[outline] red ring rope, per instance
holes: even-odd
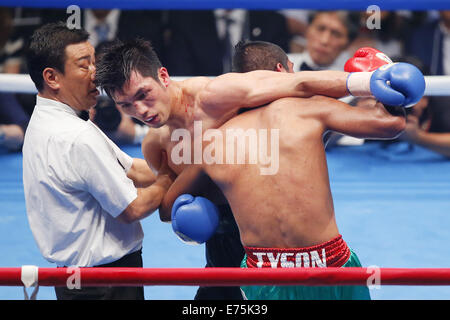
[[[38,268],[38,286],[66,286],[69,278],[74,276],[77,271],[82,286],[109,286],[164,285],[201,286],[228,286],[251,285],[305,285],[309,286],[328,285],[374,285],[367,282],[371,279],[378,279],[380,285],[450,285],[450,268],[337,268],[327,268],[251,269],[229,268]],[[21,268],[0,268],[0,286],[22,286],[21,275]]]

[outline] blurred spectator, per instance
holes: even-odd
[[[430,132],[441,133],[450,133],[450,96],[444,96],[441,97],[435,96],[428,98],[430,99],[429,108],[430,109],[428,113],[430,118],[429,129]]]
[[[14,32],[13,18],[11,10],[8,8],[0,8],[0,73],[20,73],[21,69],[23,65],[23,60],[22,56],[24,49],[24,39]]]
[[[167,11],[153,10],[123,10],[120,17],[117,38],[123,41],[129,40],[137,38],[142,38],[151,42],[153,48],[162,62],[165,63],[166,59],[165,45],[164,45],[167,25],[168,13]]]
[[[416,144],[434,151],[450,158],[450,97],[447,96],[443,97],[424,97],[418,104],[413,107],[412,113],[408,115],[405,132],[400,138],[411,143]]]
[[[430,71],[431,75],[450,75],[450,11],[441,11],[439,19],[419,27],[414,30],[406,43],[405,50],[406,54],[418,57]]]
[[[167,12],[159,10],[123,10],[113,9],[109,10],[103,9],[83,9],[81,12],[81,27],[90,33],[90,42],[95,48],[102,42],[108,42],[115,39],[119,39],[124,41],[133,39],[138,37],[150,41],[154,49],[163,61],[164,59],[164,46],[163,42],[165,29],[166,28]],[[66,21],[69,16],[65,10],[49,9],[44,9],[42,12],[42,20],[41,24],[60,21]]]
[[[99,44],[103,42],[111,41],[115,39],[118,32],[119,24],[119,18],[121,14],[121,11],[117,9],[112,10],[96,9],[86,9],[83,16],[84,18],[83,27],[90,35],[89,41],[95,48]]]
[[[306,30],[306,50],[302,53],[292,57],[295,67],[295,71],[322,70],[327,69],[342,70],[347,59],[350,57],[345,51],[353,40],[357,35],[359,18],[356,14],[345,11],[317,11],[311,13],[309,20],[310,22]]]
[[[90,32],[90,42],[94,47],[103,42],[108,42],[115,39],[119,39],[124,41],[133,39],[138,37],[151,41],[152,45],[154,49],[160,57],[164,58],[163,45],[163,37],[165,26],[163,11],[153,11],[145,10],[141,11],[131,10],[120,10],[116,9],[112,10],[90,9],[86,9],[84,12],[82,25],[86,31]]]
[[[169,16],[169,22],[170,38],[167,53],[167,66],[170,74],[174,76],[215,76],[231,71],[231,59],[235,45],[241,40],[260,40],[275,43],[287,51],[289,35],[284,16],[276,12],[270,11],[262,11],[230,10],[218,9],[213,11],[170,11]]]
[[[353,55],[355,51],[362,47],[370,47],[378,49],[390,57],[402,55],[404,47],[403,41],[406,37],[411,27],[410,22],[413,16],[393,11],[380,11],[380,19],[378,27],[374,25],[373,14],[375,14],[370,12],[362,12],[360,15],[360,26],[358,36],[351,45],[348,50],[349,54]]]
[[[284,17],[285,15],[288,31],[290,35],[289,49],[288,53],[300,53],[304,51],[306,46],[306,41],[305,36],[306,30],[308,26],[308,20],[309,10],[287,9],[285,10],[281,10],[280,12]]]
[[[23,143],[24,135],[29,119],[28,115],[13,93],[0,92],[0,145],[14,151],[20,149]],[[0,8],[0,73],[19,73],[23,63],[22,56],[24,45],[24,41],[22,38],[13,36],[14,29],[12,12],[7,8]]]
[[[14,151],[20,150],[22,146],[25,132],[29,120],[29,116],[11,93],[0,93],[0,145]]]

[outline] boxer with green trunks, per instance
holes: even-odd
[[[335,266],[360,266],[359,261],[343,241],[336,241],[340,234],[336,222],[328,176],[325,151],[322,138],[324,131],[328,129],[361,138],[375,137],[380,138],[392,138],[397,136],[405,126],[405,116],[394,116],[388,113],[379,102],[371,108],[355,108],[333,99],[322,97],[314,97],[305,99],[293,98],[280,99],[263,108],[254,109],[241,114],[225,123],[219,130],[225,138],[227,132],[240,129],[244,132],[250,129],[263,130],[279,129],[278,150],[278,170],[268,175],[261,174],[261,169],[267,169],[267,163],[248,163],[231,165],[216,163],[203,163],[190,166],[179,175],[165,196],[161,210],[172,212],[172,205],[179,196],[186,193],[194,196],[182,206],[176,205],[172,214],[172,221],[177,221],[178,233],[188,234],[189,229],[207,228],[199,218],[204,212],[199,212],[199,208],[204,208],[205,198],[197,197],[200,188],[211,180],[219,186],[229,203],[239,229],[242,243],[247,253],[246,266],[271,263],[267,258],[292,267],[312,266],[318,267]],[[337,299],[369,299],[368,289],[360,288],[361,293],[347,294],[347,289],[340,289],[343,293],[334,294],[332,289],[306,287],[302,290],[276,287],[275,292],[267,294],[262,288],[244,289],[247,299],[279,298],[284,299]],[[226,150],[230,147],[236,147],[237,140],[232,144],[216,140],[208,146],[212,150]],[[315,246],[319,249],[304,251],[290,248],[306,248]],[[249,159],[250,148],[246,148],[245,159]],[[292,258],[297,255],[303,259],[301,263]]]
[[[211,206],[207,199],[200,197],[202,188],[212,181],[219,187],[231,207],[246,254],[242,267],[357,267],[361,266],[358,258],[349,248],[342,238],[337,225],[330,186],[323,137],[324,133],[330,130],[359,138],[391,139],[397,137],[405,128],[405,104],[400,104],[392,114],[379,102],[362,107],[352,107],[338,100],[321,96],[315,96],[308,98],[285,98],[277,100],[263,107],[247,111],[229,120],[215,131],[209,131],[209,139],[203,138],[203,155],[209,154],[212,158],[186,167],[168,191],[160,208],[160,215],[171,215],[175,231],[189,238],[199,230],[204,231],[209,228],[210,215],[217,214],[217,210],[209,210]],[[275,286],[271,287],[252,286],[243,288],[247,299],[370,299],[367,287],[327,287]],[[420,81],[419,90],[404,92],[408,102],[417,101],[423,95],[425,82],[422,74],[413,66],[394,68],[399,74],[396,80],[401,88],[414,87],[414,81]],[[228,156],[231,149],[239,155],[240,163]],[[267,51],[262,60],[267,61]],[[252,56],[247,50],[243,55]]]
[[[348,247],[340,234],[339,236],[329,241],[319,245],[300,249],[259,248],[245,247],[246,254],[241,264],[241,268],[276,268],[309,267],[361,267],[361,264],[355,252]],[[240,286],[246,299],[253,300],[324,300],[370,300],[370,295],[368,288],[364,286]]]

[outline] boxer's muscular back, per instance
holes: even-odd
[[[258,140],[257,153],[265,147],[269,151],[265,153],[270,159],[269,164],[262,164],[258,158],[258,164],[248,164],[252,152],[247,139],[245,164],[236,164],[237,160],[220,165],[205,166],[208,174],[220,187],[230,203],[241,233],[241,239],[244,245],[258,247],[304,247],[324,242],[338,235],[329,183],[326,159],[322,138],[325,128],[318,118],[316,108],[312,99],[294,99],[288,98],[276,101],[266,107],[249,111],[229,121],[221,127],[225,141],[228,133],[236,129],[245,129],[248,136],[256,133]],[[266,146],[262,145],[264,141],[258,138],[267,134]],[[276,129],[280,135],[277,140]],[[278,159],[274,154],[278,152]],[[236,139],[234,145],[238,144]]]

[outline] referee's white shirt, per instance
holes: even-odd
[[[125,255],[138,250],[142,247],[143,232],[140,222],[128,224],[118,221],[117,217],[138,195],[133,183],[126,175],[126,171],[131,167],[132,159],[124,153],[91,122],[80,119],[72,108],[60,102],[37,96],[37,102],[28,126],[23,147],[23,180],[28,220],[34,237],[43,256],[49,261],[61,266],[76,266],[87,267],[116,261]]]

